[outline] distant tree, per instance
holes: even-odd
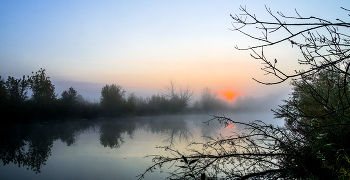
[[[7,94],[6,90],[7,92],[4,79],[0,76],[0,95],[2,100],[2,98],[6,99]]]
[[[165,92],[163,93],[164,97],[169,98],[170,103],[171,105],[171,109],[173,112],[177,112],[182,110],[187,107],[190,101],[193,97],[193,91],[191,91],[189,86],[188,85],[184,87],[178,87],[178,86],[174,80],[171,80],[169,81],[170,85],[165,87]]]
[[[77,98],[78,94],[76,90],[72,87],[71,86],[68,90],[64,90],[61,95],[60,102],[61,108],[59,109],[63,112],[59,113],[62,115],[73,116],[73,115],[78,113],[77,110],[78,110],[78,106],[81,106],[82,104],[79,105],[78,102]]]
[[[102,108],[110,115],[116,115],[122,113],[123,108],[125,104],[125,100],[124,98],[125,92],[122,88],[122,87],[118,85],[113,84],[111,85],[107,85],[102,88],[101,93],[101,99],[100,103]]]
[[[10,77],[10,75],[5,83],[8,96],[8,100],[10,103],[11,104],[21,104],[28,98],[27,94],[28,84],[28,80],[25,79],[25,76],[23,76],[23,79],[15,79],[14,77]]]
[[[200,101],[196,100],[193,105],[193,108],[197,110],[199,110],[201,108],[201,104]]]
[[[2,79],[0,81],[0,107],[3,115],[6,116],[10,116],[12,120],[13,119],[17,119],[16,120],[20,119],[25,116],[26,108],[24,104],[25,104],[25,100],[27,100],[28,96],[27,97],[28,82],[23,75],[23,79],[16,79],[13,77],[9,76],[6,82]]]
[[[177,107],[174,106],[174,98],[172,103],[168,98],[164,97],[166,96],[161,95],[157,94],[159,95],[153,95],[149,98],[147,98],[148,111],[153,114],[157,114],[173,112],[177,110],[179,109],[173,109]]]
[[[132,114],[134,114],[136,111],[136,95],[135,97],[134,93],[133,93],[129,95],[126,101],[125,108],[125,112]]]
[[[140,96],[141,97],[136,97],[136,95],[134,101],[135,99],[135,103],[136,107],[143,106],[147,103],[146,102],[145,99]]]
[[[40,68],[40,70],[36,72],[32,72],[32,76],[28,76],[28,80],[30,89],[32,90],[31,103],[32,103],[30,112],[32,113],[32,116],[34,116],[46,119],[50,118],[52,119],[56,117],[57,116],[56,97],[55,91],[55,87],[51,82],[50,77],[47,77],[46,72],[45,74],[45,69]]]
[[[186,87],[180,87],[179,92],[179,98],[181,101],[184,107],[187,107],[189,103],[193,98],[193,91],[191,90],[190,89],[189,85],[184,86]]]
[[[43,104],[47,104],[56,99],[55,88],[55,87],[51,82],[50,77],[47,77],[45,73],[45,69],[40,68],[40,70],[34,73],[35,72],[32,72],[32,76],[29,77],[29,84],[33,94],[32,95],[32,100],[37,103]]]
[[[213,91],[209,88],[207,87],[202,90],[200,103],[202,108],[205,110],[210,110],[214,108],[216,104],[217,103],[215,103],[217,99],[216,100],[217,93],[215,92],[211,92]]]
[[[217,93],[211,90],[211,89],[207,87],[203,89],[201,94],[200,107],[205,111],[211,111],[226,110],[227,108],[227,104],[226,104],[221,100],[217,98]]]
[[[77,103],[77,97],[78,95],[76,90],[72,87],[71,86],[67,92],[66,90],[62,92],[61,96],[61,100],[66,104],[73,104]]]
[[[85,103],[86,102],[84,98],[81,94],[77,94],[76,99],[77,102],[80,103]]]
[[[5,108],[8,102],[8,95],[4,79],[0,76],[0,113],[3,115],[5,115],[7,111],[6,112]]]

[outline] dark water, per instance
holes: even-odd
[[[171,146],[181,151],[184,151],[188,143],[193,141],[198,142],[202,142],[206,140],[205,136],[229,135],[233,131],[242,131],[242,128],[234,126],[227,128],[223,128],[219,123],[215,122],[207,125],[203,122],[213,118],[208,115],[180,115],[176,116],[168,116],[134,117],[124,118],[89,120],[78,120],[62,122],[55,122],[43,123],[32,125],[24,125],[0,127],[0,156],[3,166],[0,166],[0,179],[114,179],[137,179],[136,176],[142,173],[148,166],[152,164],[151,158],[143,158],[148,155],[165,153],[160,149],[155,146]],[[225,115],[235,120],[248,122],[254,120],[259,119],[269,123],[281,125],[283,124],[282,120],[274,119],[272,113],[263,113],[233,114]],[[164,179],[168,174],[157,171],[146,175],[146,179]]]

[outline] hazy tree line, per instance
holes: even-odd
[[[5,80],[0,77],[0,110],[1,114],[8,118],[7,123],[39,121],[57,119],[80,118],[112,117],[124,115],[145,115],[166,114],[211,111],[227,109],[226,104],[217,98],[215,93],[210,89],[206,88],[202,91],[201,100],[195,102],[194,107],[189,107],[189,103],[193,98],[193,92],[188,86],[184,87],[179,87],[175,81],[171,80],[168,86],[164,88],[164,92],[146,98],[138,97],[133,93],[126,97],[126,92],[121,86],[113,84],[104,86],[101,91],[100,103],[93,103],[85,101],[83,97],[72,87],[64,91],[59,95],[55,93],[55,88],[50,79],[46,74],[45,69],[41,69],[36,72],[32,72],[32,76],[23,76],[20,80],[10,76]],[[31,96],[27,95],[31,90]]]

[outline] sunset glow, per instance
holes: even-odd
[[[230,101],[235,99],[239,93],[238,92],[224,91],[219,91],[219,93],[218,91],[219,95],[225,99],[229,100]]]
[[[236,100],[238,92],[240,96],[260,96],[268,94],[289,86],[288,83],[271,87],[256,83],[252,78],[264,81],[274,81],[263,75],[260,62],[252,59],[249,52],[235,49],[236,44],[240,49],[254,45],[256,41],[238,32],[230,31],[232,20],[230,16],[240,12],[239,8],[242,2],[238,1],[128,1],[113,1],[109,0],[97,1],[48,1],[44,3],[34,0],[29,3],[25,1],[1,1],[0,20],[4,28],[0,28],[0,63],[0,77],[12,76],[19,78],[41,68],[46,69],[48,75],[56,86],[57,95],[72,86],[84,97],[99,101],[101,87],[106,84],[116,84],[121,86],[129,93],[134,93],[138,96],[147,97],[161,92],[163,87],[169,84],[169,79],[174,79],[180,87],[189,85],[192,89],[199,92],[195,96],[199,98],[201,89],[208,87],[216,91],[221,99],[231,102]],[[280,11],[291,16],[295,15],[295,9],[307,16],[311,15],[324,17],[324,13],[317,10],[326,8],[332,11],[327,19],[334,19],[342,17],[343,11],[339,11],[339,7],[344,6],[344,1],[333,1],[313,4],[318,6],[312,10],[301,1],[278,2],[274,1],[261,1],[253,0],[246,4],[250,12],[256,12],[260,18],[270,17],[265,5],[274,12]],[[290,49],[290,44],[286,43],[286,47],[280,46],[272,51],[267,49],[264,53],[269,54],[273,58],[279,59],[279,67],[284,71],[289,71],[293,73],[295,69],[299,69],[297,61],[300,55],[298,48]]]

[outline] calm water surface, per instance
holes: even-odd
[[[151,158],[143,158],[148,155],[159,154],[164,154],[163,149],[157,149],[156,146],[172,146],[179,150],[184,151],[188,143],[193,141],[198,142],[202,142],[206,140],[205,136],[217,137],[219,134],[228,135],[233,131],[242,131],[242,127],[233,126],[229,128],[223,128],[219,123],[215,122],[207,125],[203,122],[213,118],[208,115],[178,115],[176,116],[160,116],[138,117],[107,119],[102,119],[91,121],[86,120],[42,123],[33,125],[28,125],[5,127],[1,127],[0,134],[1,141],[0,148],[0,156],[3,166],[0,166],[0,179],[82,179],[86,180],[91,179],[113,179],[122,180],[137,179],[137,175],[141,174],[148,166],[152,164]],[[270,111],[266,113],[226,114],[224,115],[238,121],[243,121],[247,122],[258,119],[276,125],[284,125],[281,119],[273,119],[273,115]],[[164,179],[168,174],[156,172],[147,174],[145,179]]]

